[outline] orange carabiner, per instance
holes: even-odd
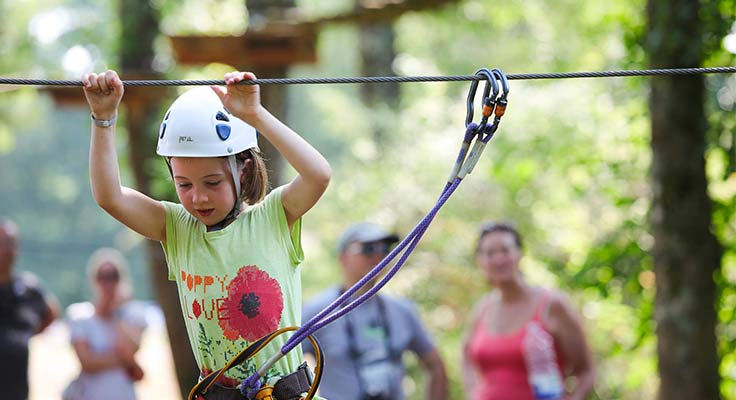
[[[273,390],[274,390],[273,386],[269,385],[266,385],[262,387],[255,393],[254,400],[276,400],[273,396]]]

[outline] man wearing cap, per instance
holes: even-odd
[[[429,335],[423,327],[415,307],[408,299],[391,296],[379,292],[355,309],[315,333],[324,350],[325,366],[320,388],[320,395],[331,400],[403,400],[404,396],[401,383],[404,375],[402,355],[406,350],[415,353],[428,374],[428,386],[423,397],[430,400],[447,400],[447,377],[443,362]],[[363,222],[351,226],[343,233],[338,242],[338,258],[341,268],[343,281],[341,286],[329,289],[319,294],[305,305],[302,320],[307,321],[326,307],[362,278],[389,253],[391,246],[400,240],[398,235],[389,232],[375,224]],[[356,293],[355,298],[375,285],[374,281],[368,283]],[[313,349],[307,340],[302,343],[305,354],[313,354]]]

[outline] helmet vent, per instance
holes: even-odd
[[[229,125],[225,124],[217,124],[216,127],[216,131],[219,138],[224,141],[228,139],[230,135],[231,131],[231,127]]]
[[[223,111],[218,111],[215,116],[216,120],[228,122],[230,121],[229,117],[222,112]]]
[[[167,125],[164,121],[161,126],[161,131],[159,139],[163,139],[166,129]]]

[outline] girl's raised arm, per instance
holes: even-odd
[[[217,93],[226,109],[255,128],[276,148],[296,171],[298,175],[284,189],[282,193],[282,201],[290,229],[294,222],[314,206],[325,191],[331,178],[331,167],[325,158],[303,138],[275,117],[261,105],[258,85],[236,85],[243,80],[255,80],[255,75],[248,72],[233,72],[225,75],[227,90],[214,85],[213,90]]]
[[[90,177],[92,192],[97,204],[113,217],[131,229],[144,236],[154,240],[165,241],[165,210],[161,203],[133,189],[121,186],[117,154],[115,146],[115,122],[119,105],[124,91],[123,84],[116,72],[109,70],[99,74],[91,73],[83,76],[84,93],[90,107],[93,119],[90,152]]]

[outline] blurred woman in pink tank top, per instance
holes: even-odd
[[[508,224],[486,224],[481,232],[476,252],[476,263],[494,290],[477,302],[470,317],[463,347],[463,362],[466,392],[471,400],[513,400],[556,399],[574,400],[585,399],[593,388],[595,377],[594,363],[579,318],[564,294],[556,291],[533,286],[525,280],[519,266],[522,254],[522,240],[515,228]]]

